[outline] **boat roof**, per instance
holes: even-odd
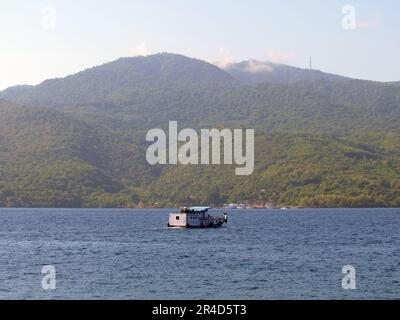
[[[192,207],[188,209],[195,211],[196,212],[201,212],[206,211],[212,208],[210,207]]]

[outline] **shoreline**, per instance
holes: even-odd
[[[182,207],[136,207],[132,208],[124,207],[0,207],[0,210],[22,210],[26,209],[39,210],[151,210],[149,209],[158,210],[178,210]],[[400,209],[400,207],[288,207],[266,208],[245,208],[239,209],[235,208],[213,207],[211,209],[242,212],[250,210],[258,211],[261,210],[275,211],[280,210],[290,211],[297,210],[322,210],[345,209]]]

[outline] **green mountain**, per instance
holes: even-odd
[[[133,185],[149,183],[152,179],[152,167],[148,167],[142,156],[142,150],[136,145],[130,144],[109,133],[106,128],[95,127],[75,119],[61,112],[47,108],[20,107],[15,105],[9,105],[2,102],[0,108],[0,205],[7,206],[28,206],[50,207],[54,206],[77,207],[84,205],[94,196],[108,194],[115,194],[121,191],[124,185]]]
[[[48,80],[36,86],[16,86],[0,92],[0,206],[49,207],[120,207],[144,205],[159,206],[202,204],[220,205],[226,202],[269,201],[284,205],[325,206],[400,206],[400,88],[397,83],[383,83],[350,79],[317,71],[253,61],[243,62],[223,70],[211,64],[179,55],[163,53],[146,57],[124,58],[60,79]],[[251,177],[238,177],[231,166],[149,166],[146,161],[146,132],[154,127],[167,128],[169,120],[177,120],[180,128],[256,128],[256,165]]]
[[[148,57],[122,58],[110,63],[88,69],[73,75],[60,79],[47,80],[37,86],[17,86],[4,91],[0,97],[6,100],[35,105],[44,105],[55,107],[64,107],[68,105],[81,105],[85,104],[102,105],[108,103],[129,103],[139,98],[141,94],[148,93],[159,90],[171,90],[178,85],[180,90],[203,86],[209,87],[221,85],[227,85],[237,82],[232,76],[213,65],[179,55],[175,55],[163,53],[154,55]]]

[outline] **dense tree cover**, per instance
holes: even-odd
[[[258,135],[256,143],[256,169],[251,178],[234,176],[234,167],[225,166],[171,167],[150,188],[153,192],[153,201],[160,199],[168,200],[171,195],[181,203],[195,202],[216,204],[250,200],[254,201],[261,200],[283,205],[331,207],[344,206],[352,207],[365,206],[400,206],[400,167],[398,143],[399,136],[374,134],[367,137],[330,138],[290,134]],[[363,145],[363,139],[372,136],[380,146]]]
[[[178,55],[160,54],[143,58],[125,58],[61,79],[49,80],[37,86],[19,86],[0,92],[0,140],[0,207],[109,207],[170,206],[194,204],[215,204],[262,200],[284,205],[335,207],[380,206],[400,206],[400,91],[398,83],[380,83],[350,79],[320,72],[268,64],[270,68],[258,69],[256,74],[245,62],[225,71],[204,62]],[[178,120],[179,128],[256,128],[256,167],[252,177],[235,177],[233,166],[149,166],[145,159],[146,146],[145,133],[155,127],[167,128],[169,120]]]

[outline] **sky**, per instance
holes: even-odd
[[[63,77],[90,67],[128,56],[145,55],[160,52],[178,53],[212,62],[222,67],[234,62],[250,59],[270,61],[308,68],[311,55],[313,68],[332,73],[363,79],[382,81],[400,81],[400,1],[396,0],[238,0],[84,0],[80,1],[60,0],[1,0],[0,21],[0,90],[19,84],[37,84],[49,78]]]

